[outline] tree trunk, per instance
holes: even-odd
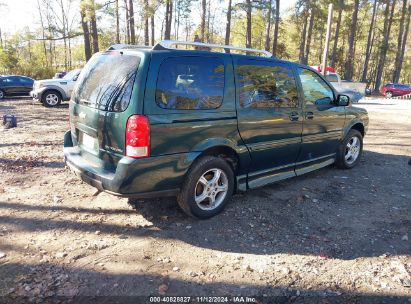
[[[339,3],[339,7],[337,20],[334,38],[334,41],[332,53],[330,64],[330,66],[335,67],[336,60],[337,54],[338,41],[340,29],[341,24],[343,7],[344,5],[343,0],[340,0]],[[378,0],[374,0],[376,1]]]
[[[252,23],[252,7],[251,0],[246,0],[246,14],[247,18],[246,37],[246,46],[247,48],[251,48],[252,46]]]
[[[405,27],[405,30],[404,35],[402,41],[402,46],[400,54],[399,63],[398,67],[397,68],[398,78],[395,79],[398,79],[394,82],[398,82],[400,78],[401,73],[402,65],[404,58],[405,49],[407,45],[407,40],[409,32],[410,27],[411,11],[411,3],[408,7],[408,12],[407,23]]]
[[[348,51],[345,63],[344,76],[345,80],[351,80],[353,76],[354,62],[354,44],[356,36],[357,26],[358,12],[359,4],[359,0],[355,0],[354,3],[354,9],[349,32],[348,39]]]
[[[127,44],[130,44],[130,31],[129,20],[129,16],[128,1],[126,0],[124,0],[126,16],[126,35],[127,41],[126,39]]]
[[[373,10],[371,22],[368,35],[365,58],[364,67],[361,79],[362,82],[367,82],[368,67],[371,54],[372,43],[373,41],[373,36],[375,20],[377,3],[377,0],[374,0]]]
[[[404,25],[405,17],[407,14],[407,0],[403,0],[403,4],[401,12],[402,12],[401,17],[398,36],[397,49],[395,60],[394,70],[392,78],[393,83],[397,83],[399,81],[400,73],[401,68],[399,67],[401,64],[401,60],[400,62],[401,57],[402,45],[404,30]]]
[[[201,33],[201,42],[205,42],[205,34],[206,18],[207,2],[206,0],[202,0],[202,6],[201,23],[200,29]]]
[[[385,64],[386,56],[389,46],[389,36],[391,28],[395,5],[396,0],[393,0],[391,8],[391,14],[390,11],[390,0],[386,0],[386,7],[384,15],[385,18],[384,23],[383,40],[380,49],[380,53],[379,60],[377,66],[377,71],[375,83],[375,88],[374,86],[375,91],[378,91],[381,85],[382,80],[382,76],[384,69]]]
[[[267,28],[265,40],[265,50],[268,51],[270,50],[270,40],[271,26],[271,22],[272,4],[272,0],[269,0],[268,14],[267,17]]]
[[[95,1],[93,0],[91,0],[91,3],[89,7],[90,19],[91,28],[93,43],[93,53],[95,53],[99,52],[98,32],[97,27],[96,19],[95,6]]]
[[[230,40],[231,24],[232,6],[232,0],[229,0],[228,4],[227,15],[226,14],[227,21],[226,26],[225,41],[225,45],[229,45],[230,44]]]
[[[42,37],[43,41],[42,41],[44,53],[45,59],[45,64],[47,68],[48,66],[47,49],[45,37],[45,29],[43,19],[42,11],[39,0],[37,0],[37,2],[39,13],[41,25],[42,33]],[[0,47],[3,47],[3,42],[1,33],[1,29],[0,31]]]
[[[67,38],[66,31],[66,24],[65,13],[64,9],[63,0],[60,0],[60,5],[62,16],[63,35],[64,51],[64,61],[65,71],[69,70],[68,69],[68,56],[67,41],[66,36]]]
[[[279,28],[279,24],[280,16],[279,18],[280,6],[280,0],[276,0],[275,13],[275,25],[274,29],[273,46],[273,50],[272,52],[273,56],[276,56],[277,52],[278,36]]]
[[[144,0],[144,42],[147,47],[149,44],[149,7],[148,0]]]
[[[151,23],[151,45],[153,45],[154,47],[155,41],[155,26],[154,13],[153,11],[150,19]]]
[[[134,13],[134,7],[133,0],[129,0],[129,4],[128,7],[129,11],[130,35],[130,40],[131,44],[135,44],[136,42],[135,28]]]
[[[303,62],[303,64],[307,65],[310,51],[311,42],[312,32],[314,20],[314,10],[312,7],[310,10],[310,16],[307,34],[306,45],[305,54]]]
[[[303,15],[304,20],[303,27],[300,40],[299,55],[299,62],[302,63],[303,63],[304,59],[304,55],[306,38],[307,26],[308,16],[306,8],[305,8],[303,12],[304,17]]]
[[[120,42],[120,24],[119,7],[119,0],[116,0],[116,12],[115,10],[116,18],[116,43],[119,44]]]
[[[210,11],[210,7],[211,1],[208,1],[208,5],[207,20],[207,24],[206,39],[207,43],[210,43],[210,14],[211,16]]]
[[[167,0],[166,5],[165,25],[164,39],[166,40],[170,40],[171,38],[171,32],[173,8],[173,4],[172,0]]]
[[[84,46],[85,58],[87,62],[91,57],[91,53],[90,34],[87,20],[86,19],[86,13],[84,5],[81,5],[81,11],[80,9],[81,17],[81,23],[83,31],[84,37]]]

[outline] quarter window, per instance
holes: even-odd
[[[273,62],[252,60],[240,60],[237,70],[240,104],[242,108],[273,108],[280,107],[293,108],[298,106],[298,97],[296,83],[292,70],[286,65]]]
[[[312,104],[317,106],[322,105],[328,105],[333,104],[334,98],[334,94],[332,90],[321,77],[317,74],[307,69],[300,68],[298,69],[303,91],[304,99],[306,104]]]
[[[224,90],[224,63],[221,59],[212,57],[177,57],[166,59],[160,66],[155,97],[156,102],[159,107],[166,109],[193,110],[196,109],[214,109],[219,107],[222,103]]]

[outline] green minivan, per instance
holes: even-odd
[[[70,129],[64,136],[64,152],[66,164],[86,182],[100,190],[119,196],[138,198],[176,196],[180,206],[187,214],[202,219],[211,217],[221,212],[233,193],[262,186],[309,172],[334,163],[340,168],[353,168],[358,162],[362,152],[363,140],[368,124],[368,113],[363,109],[351,106],[347,96],[338,94],[329,82],[320,74],[306,66],[273,58],[268,52],[227,46],[171,41],[163,41],[152,48],[117,45],[93,56],[81,72],[70,101]],[[195,48],[190,50],[177,48],[180,43]],[[224,52],[210,51],[220,47]]]

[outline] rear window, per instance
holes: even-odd
[[[328,74],[327,76],[326,74],[326,79],[330,82],[338,82],[338,78],[336,74]]]
[[[156,102],[159,107],[166,109],[179,109],[183,110],[206,109],[214,109],[219,107],[222,103],[224,90],[224,63],[221,59],[212,57],[177,57],[166,59],[160,66],[157,83],[156,94]]]
[[[73,95],[73,100],[77,103],[101,110],[119,112],[124,111],[128,106],[131,97],[133,85],[140,60],[139,56],[129,55],[125,55],[119,52],[108,52],[94,57],[86,64],[78,80],[78,85]]]

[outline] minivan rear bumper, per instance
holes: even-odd
[[[64,141],[64,151],[65,161],[68,167],[86,183],[98,189],[115,195],[124,197],[143,198],[166,196],[174,196],[178,194],[181,185],[185,174],[191,164],[190,157],[185,153],[146,158],[136,159],[128,157],[123,157],[118,163],[114,172],[105,170],[92,164],[83,157],[80,150],[73,146],[70,130],[65,134]]]

